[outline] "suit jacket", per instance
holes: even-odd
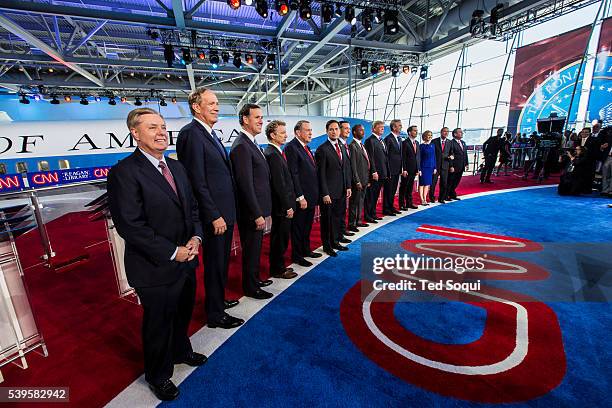
[[[352,186],[356,188],[357,183],[361,183],[362,187],[365,189],[369,181],[370,170],[366,153],[360,142],[354,139],[349,145],[351,166],[352,170]]]
[[[271,175],[272,207],[272,211],[274,215],[282,216],[286,216],[288,209],[295,209],[296,205],[296,198],[291,175],[286,160],[278,149],[269,144],[265,150],[265,154],[269,167]]]
[[[306,199],[309,208],[314,208],[317,204],[319,197],[319,190],[317,169],[312,152],[312,160],[300,142],[296,137],[286,144],[284,150],[289,168],[291,174],[296,198],[302,196]]]
[[[370,157],[370,175],[377,172],[379,177],[379,181],[388,178],[390,174],[387,153],[381,142],[376,135],[372,135],[364,141],[364,145]]]
[[[502,146],[502,141],[499,137],[495,136],[490,136],[483,144],[482,149],[485,156],[497,156]]]
[[[352,167],[349,149],[348,150],[348,145],[344,143],[338,139],[340,144],[343,157],[343,168],[345,180],[349,180],[346,184],[347,188],[351,188],[352,174]]]
[[[420,169],[420,151],[419,144],[420,143],[416,142],[416,153],[413,147],[411,138],[409,137],[403,141],[402,146],[403,169],[411,174],[416,174]]]
[[[178,159],[186,169],[196,198],[198,202],[201,222],[206,225],[222,216],[227,224],[234,224],[236,217],[235,185],[229,156],[221,152],[213,138],[199,122],[195,119],[180,130],[176,144]]]
[[[399,175],[402,171],[402,147],[398,141],[396,136],[392,132],[384,138],[384,142],[387,148],[387,154],[389,165],[390,175]]]
[[[230,157],[234,170],[237,188],[238,214],[239,219],[246,221],[253,221],[259,217],[266,217],[270,215],[272,210],[270,179],[270,173],[267,161],[259,146],[254,143],[245,133],[241,132],[233,144],[230,153]]]
[[[319,185],[319,192],[321,198],[328,195],[333,199],[340,199],[346,195],[346,189],[350,187],[350,179],[346,179],[346,174],[344,168],[344,163],[348,160],[343,156],[342,162],[339,158],[335,149],[329,139],[317,148],[315,155],[317,166]]]
[[[467,146],[463,140],[458,141],[458,140],[453,138],[452,141],[450,154],[455,158],[450,162],[451,167],[455,167],[454,168],[456,172],[462,172],[468,164]],[[462,148],[458,145],[461,144]]]
[[[194,236],[203,237],[202,228],[198,215],[198,207],[184,167],[176,160],[165,158],[168,168],[172,174],[177,188],[178,197],[163,176],[137,148],[133,153],[112,167],[108,175],[107,184],[110,210],[113,221],[118,233],[125,241],[125,252],[124,261],[129,284],[134,287],[149,287],[173,283],[186,273],[193,273],[198,263],[197,258],[187,263],[182,263],[170,260],[178,246],[183,246]]]
[[[432,144],[433,144],[435,148],[436,158],[436,168],[438,173],[442,170],[447,170],[450,166],[450,162],[448,157],[450,153],[451,149],[451,144],[452,138],[446,138],[444,145],[444,151],[442,151],[442,142],[440,137],[439,137],[432,140]]]

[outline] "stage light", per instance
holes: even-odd
[[[404,65],[402,70],[404,74],[409,74],[410,72],[410,67],[408,65]]]
[[[147,104],[150,102],[150,98],[149,97],[145,97],[144,99],[144,103]]]
[[[167,106],[167,104],[164,98],[162,97],[160,97],[159,104],[161,106],[165,106],[163,107]]]
[[[246,63],[250,65],[252,65],[254,61],[254,59],[252,55],[253,54],[247,54],[245,58],[246,59]]]
[[[272,70],[276,68],[276,64],[275,57],[273,54],[269,54],[267,58],[267,68],[270,70]]]
[[[172,76],[170,74],[166,74],[166,77],[169,78]]]
[[[400,70],[398,65],[396,64],[392,66],[391,70],[391,74],[393,77],[397,77],[399,74]]]
[[[368,32],[372,30],[372,22],[371,11],[367,10],[363,12],[361,20],[362,20],[362,25],[367,32],[368,30]]]
[[[258,65],[263,65],[263,62],[264,64],[266,58],[265,55],[261,54],[257,54],[256,56],[256,60]]]
[[[382,73],[384,73],[386,71],[386,67],[385,64],[380,64],[379,68],[379,72]]]
[[[50,103],[51,104],[55,105],[60,104],[60,101],[58,100],[56,95],[53,95],[51,100]]]
[[[22,93],[21,98],[19,102],[23,104],[30,104],[30,101],[24,93],[23,95]]]
[[[376,24],[380,24],[383,20],[382,12],[381,10],[377,10],[374,16],[374,21]]]
[[[227,4],[234,10],[235,10],[239,9],[241,5],[241,1],[239,0],[227,0]]]
[[[378,72],[378,66],[374,63],[372,63],[370,69],[370,74],[372,75],[376,75]]]
[[[203,50],[199,50],[198,53],[198,57],[200,60],[204,60],[206,57],[206,55],[204,51]]]
[[[308,2],[304,0],[302,0],[300,5],[299,6],[299,10],[301,19],[306,20],[310,19],[312,16],[312,10]]]
[[[339,3],[337,3],[335,9],[335,13],[334,13],[336,17],[342,17],[343,15],[342,9],[341,8],[341,4]]]
[[[82,105],[86,105],[85,106],[89,105],[89,101],[88,101],[86,96],[81,96],[80,102],[78,102]]]
[[[135,100],[134,105],[137,106],[141,106],[142,104],[142,102],[139,97],[136,97]]]
[[[98,96],[95,96],[94,99],[96,102],[100,102],[101,100],[102,99]]]
[[[264,19],[268,17],[268,5],[266,0],[256,0],[256,7],[255,7],[258,14]]]
[[[34,101],[36,101],[37,102],[41,100],[41,96],[39,94],[35,94],[33,97]]]
[[[210,52],[210,62],[215,70],[218,66],[220,62],[219,56],[217,52],[218,51],[212,50]]]
[[[181,62],[185,65],[191,64],[192,63],[192,59],[191,52],[189,48],[182,48],[182,58]]]
[[[250,6],[253,4],[253,0],[245,0],[245,5]]]
[[[299,9],[300,5],[300,1],[298,0],[289,0],[289,5],[290,9],[295,11]]]
[[[384,17],[384,26],[385,34],[396,34],[399,30],[399,24],[397,14],[398,14],[396,10],[386,10]]]
[[[177,99],[176,97],[172,97],[171,100],[173,104],[176,104],[177,103]]]
[[[421,66],[420,73],[420,79],[424,80],[425,79],[426,79],[428,72],[428,67],[426,66]]]
[[[147,29],[147,34],[152,40],[156,40],[159,39],[159,33],[156,31],[149,29]]]
[[[71,102],[71,100],[72,100],[70,95],[65,95],[64,98],[65,102]]]
[[[112,106],[115,106],[116,105],[116,101],[114,97],[113,96],[109,97],[109,99],[108,104]]]
[[[387,74],[391,73],[391,66],[389,65],[385,65],[385,71]]]
[[[120,99],[121,103],[125,103],[127,102],[127,98],[124,96],[123,95]]]
[[[356,23],[355,10],[352,6],[348,5],[350,6],[346,6],[344,15],[345,21],[351,24],[351,25],[355,25]]]
[[[53,68],[49,68],[48,71],[49,73],[53,73],[54,71],[54,69]]]
[[[411,69],[411,73],[413,74],[417,73],[418,69],[416,66],[413,66]]]
[[[368,72],[368,63],[366,60],[362,60],[360,66],[361,75],[364,76],[366,76]]]
[[[229,63],[230,57],[229,53],[227,51],[223,51],[221,57],[223,61],[225,64]]]
[[[167,64],[168,68],[172,68],[173,67],[174,55],[173,46],[170,44],[165,44],[164,47],[164,57]]]
[[[289,11],[289,7],[287,3],[287,0],[277,0],[276,2],[276,6],[275,8],[279,15],[283,16],[287,15]]]
[[[241,54],[239,53],[234,53],[233,62],[233,64],[235,67],[240,69],[242,65]]]
[[[334,13],[334,9],[332,4],[328,3],[323,3],[321,7],[321,15],[324,23],[330,23],[332,20]]]

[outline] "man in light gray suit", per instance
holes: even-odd
[[[368,154],[362,142],[365,132],[363,125],[357,124],[352,129],[353,139],[349,146],[352,172],[352,189],[353,193],[349,201],[349,230],[355,232],[359,231],[357,227],[365,227],[369,224],[362,223],[361,219],[364,208],[364,202],[366,191],[369,185],[370,167]]]

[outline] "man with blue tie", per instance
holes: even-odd
[[[383,214],[393,216],[400,213],[394,206],[394,202],[400,177],[402,173],[402,139],[400,135],[402,128],[401,120],[395,119],[390,122],[391,132],[384,140],[387,150],[390,177],[385,180],[383,203]],[[400,208],[402,200],[400,198]]]
[[[178,159],[186,168],[199,206],[200,216],[203,225],[205,246],[203,251],[204,267],[205,305],[209,327],[233,328],[241,325],[245,322],[228,314],[224,311],[238,304],[237,300],[225,300],[224,296],[227,279],[236,212],[234,185],[234,178],[228,154],[213,127],[218,122],[219,105],[217,97],[211,90],[201,87],[192,92],[189,96],[188,102],[194,119],[180,130],[177,141],[177,151]]]

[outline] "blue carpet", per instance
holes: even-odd
[[[431,235],[414,232],[421,224],[428,224],[519,237],[538,242],[584,242],[612,242],[611,215],[603,200],[557,196],[555,187],[498,194],[461,201],[423,211],[382,227],[350,245],[351,250],[334,259],[328,259],[299,280],[249,321],[219,349],[210,358],[206,365],[198,369],[180,385],[181,395],[177,401],[162,404],[169,406],[290,407],[295,406],[368,407],[447,406],[460,407],[482,405],[439,395],[401,380],[372,362],[351,342],[340,321],[339,306],[346,292],[360,279],[360,247],[363,242],[398,242],[408,239],[422,238],[431,239]],[[567,371],[561,384],[544,396],[512,406],[605,406],[609,400],[609,380],[612,360],[609,348],[612,325],[612,306],[608,303],[559,303],[548,303],[557,315],[561,327],[567,362]],[[466,344],[480,337],[485,316],[478,308],[449,302],[438,304],[403,303],[395,307],[395,316],[404,327],[425,338],[446,344]]]

